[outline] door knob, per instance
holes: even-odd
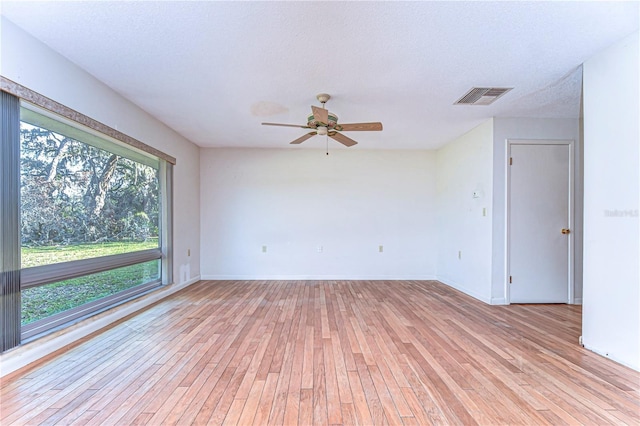
[[[566,234],[565,235],[570,233],[570,229],[563,228],[561,231],[562,234]]]

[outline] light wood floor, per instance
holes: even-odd
[[[488,306],[437,282],[425,281],[225,281],[201,282],[26,371],[19,372],[2,381],[0,424],[223,424],[416,424],[470,425],[519,424],[640,424],[640,374],[585,350],[577,344],[581,326],[581,307],[564,305]]]

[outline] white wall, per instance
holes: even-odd
[[[583,342],[586,347],[640,371],[640,242],[639,220],[638,215],[640,182],[639,118],[639,51],[638,32],[587,61],[584,66],[584,175],[585,180]]]
[[[335,149],[327,157],[323,151],[288,149],[202,149],[201,154],[201,183],[202,277],[212,279],[311,279],[431,279],[435,277],[436,242],[435,219],[435,153],[430,151],[368,151],[357,148]],[[262,252],[262,245],[267,246],[267,253]],[[383,253],[377,250],[383,244]]]
[[[199,255],[200,238],[199,221],[199,148],[194,145],[87,73],[44,45],[3,17],[1,23],[0,72],[3,76],[160,150],[176,158],[178,162],[174,168],[174,281],[179,284],[187,278],[184,273],[186,269],[190,270],[190,279],[200,274]],[[187,256],[187,249],[191,249],[191,257]]]
[[[449,285],[488,303],[491,303],[491,269],[493,174],[493,118],[438,150],[436,158],[438,250],[437,265],[437,275],[439,280]],[[477,198],[473,198],[476,191]]]
[[[494,304],[506,301],[506,228],[506,203],[507,139],[574,140],[574,172],[575,194],[581,194],[580,167],[580,151],[579,118],[554,119],[511,118],[494,118],[493,149],[493,222],[492,265],[492,283],[491,298]],[[575,245],[581,241],[574,241],[574,270],[582,268],[581,248]],[[581,282],[576,281],[574,287],[574,297],[580,301],[582,294]],[[574,208],[574,218],[582,215],[582,206],[577,201]],[[574,279],[580,275],[574,273]]]

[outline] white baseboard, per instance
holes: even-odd
[[[201,277],[202,280],[436,280],[436,277],[432,275],[406,275],[408,276],[391,275],[387,276],[383,275],[209,275],[203,274]]]
[[[578,305],[582,305],[583,303],[583,299],[581,298],[574,298],[574,303],[572,304]]]
[[[583,339],[584,348],[601,356],[611,360],[617,363],[630,368],[636,371],[640,371],[640,363],[636,359],[632,362],[628,362],[628,360],[624,360],[619,358],[614,354],[609,353],[608,351],[602,348],[593,347],[587,342],[585,343]]]
[[[492,299],[476,293],[467,289],[463,286],[451,280],[446,278],[438,277],[437,280],[442,283],[462,292],[468,295],[485,303],[489,304],[493,304]]]
[[[491,305],[507,305],[506,299],[503,297],[501,298],[491,298]]]
[[[73,325],[0,354],[0,378],[26,366],[111,324],[156,302],[200,280],[200,275],[182,283],[169,285],[136,299],[79,322]]]

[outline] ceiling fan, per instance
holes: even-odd
[[[306,125],[283,124],[277,123],[262,123],[262,125],[292,127],[296,127],[306,129],[313,129],[312,131],[289,143],[299,144],[316,135],[324,136],[326,135],[331,138],[348,147],[355,145],[358,142],[338,132],[349,131],[381,131],[383,127],[381,122],[338,124],[338,116],[324,108],[325,104],[330,98],[329,94],[322,93],[315,96],[322,105],[322,108],[311,106],[312,112],[308,117]]]

